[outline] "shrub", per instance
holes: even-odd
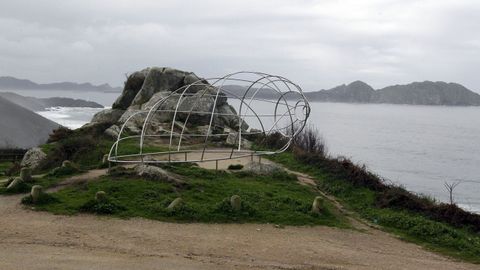
[[[398,209],[404,209],[416,211],[423,211],[427,208],[431,206],[431,202],[423,199],[409,192],[401,187],[394,186],[390,186],[382,192],[377,194],[376,199],[376,206],[382,208],[388,207]]]
[[[56,198],[51,195],[47,193],[41,193],[39,197],[37,202],[34,204],[37,205],[47,204],[50,203],[59,201]],[[27,205],[33,205],[33,199],[31,195],[30,194],[22,198],[21,203]]]
[[[6,188],[4,191],[5,193],[10,194],[25,193],[30,191],[30,186],[26,183],[23,181],[20,182],[20,183],[13,188],[7,190]]]
[[[107,170],[108,175],[117,177],[124,176],[132,176],[136,174],[134,170],[135,169],[127,169],[126,167],[120,166],[114,166],[110,168]]]
[[[48,143],[56,142],[67,138],[68,137],[73,134],[73,131],[71,129],[64,127],[60,127],[52,131],[52,133],[50,134],[48,139],[47,142]]]
[[[230,200],[230,198],[226,198],[223,200],[214,207],[214,213],[226,215],[233,218],[235,220],[241,217],[247,218],[248,217],[253,217],[257,215],[258,211],[246,201],[245,200],[241,200],[241,206],[240,211],[236,211],[232,208]]]
[[[96,144],[95,139],[90,136],[72,136],[57,142],[52,150],[48,154],[47,162],[44,166],[44,168],[50,168],[55,167],[61,165],[62,161],[67,160],[75,160],[79,156],[86,153],[91,152],[95,148]]]
[[[293,143],[294,151],[303,152],[321,157],[325,157],[327,154],[327,150],[324,139],[320,135],[318,131],[315,127],[309,125],[304,127],[302,131],[296,135]]]
[[[163,212],[165,212],[165,215],[168,216],[179,218],[186,220],[193,220],[191,221],[198,219],[199,214],[192,208],[185,203],[184,202],[182,203],[176,207],[171,209],[162,209]]]
[[[7,176],[11,176],[18,175],[20,173],[21,167],[20,163],[18,162],[14,162],[9,166],[5,172],[6,177]]]
[[[239,170],[243,169],[244,166],[241,164],[232,164],[228,166],[228,169],[231,170]]]
[[[279,149],[283,147],[288,141],[288,139],[278,132],[276,132],[266,136],[259,136],[255,144],[261,146],[261,147],[265,147],[269,149]]]
[[[69,166],[65,167],[61,166],[62,167],[58,167],[52,170],[48,173],[49,176],[53,176],[57,177],[71,175],[75,173],[80,172],[80,169],[75,166]]]
[[[114,214],[124,210],[126,210],[126,208],[114,202],[110,199],[107,198],[106,200],[102,201],[98,201],[93,199],[88,201],[80,207],[80,211],[98,214]]]

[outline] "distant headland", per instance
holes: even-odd
[[[90,83],[61,82],[41,84],[25,79],[19,79],[14,77],[8,76],[0,76],[0,90],[62,90],[75,91],[79,90],[86,91],[116,92],[121,92],[123,88],[119,87],[113,87],[108,84],[94,85]]]
[[[355,81],[349,84],[343,84],[330,89],[304,93],[308,100],[313,101],[356,103],[376,103],[399,104],[426,105],[470,106],[480,106],[480,95],[457,83],[435,82],[430,81],[418,82],[402,85],[395,85],[376,90],[369,85],[361,81]],[[233,94],[238,95],[242,95],[247,91],[243,87],[234,85],[224,86]],[[263,92],[263,98],[269,98],[268,93]],[[256,91],[249,91],[248,96],[253,93]]]

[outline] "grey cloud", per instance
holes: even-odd
[[[169,66],[195,71],[201,76],[210,77],[237,70],[259,70],[286,76],[299,83],[307,90],[316,90],[359,79],[368,82],[375,87],[420,80],[442,80],[459,82],[474,90],[480,91],[480,78],[475,74],[480,62],[480,38],[477,33],[480,28],[480,3],[472,0],[456,1],[439,0],[417,1],[357,1],[294,1],[278,0],[256,1],[151,1],[109,0],[35,1],[18,0],[0,2],[0,75],[10,75],[32,79],[41,82],[70,80],[119,85],[124,81],[124,74],[150,65]]]

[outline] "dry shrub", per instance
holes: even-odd
[[[49,136],[47,143],[57,142],[58,141],[65,139],[69,136],[73,134],[73,132],[71,129],[64,127],[60,127],[56,129],[52,131],[52,132]]]
[[[323,157],[327,156],[327,150],[326,146],[325,141],[316,128],[311,125],[306,125],[303,129],[294,139],[293,147],[295,151],[300,151],[305,152],[309,154]]]
[[[263,147],[265,147],[269,149],[276,149],[274,150],[280,149],[286,145],[288,141],[283,135],[278,132],[276,132],[266,136],[262,136],[258,138],[257,144]]]

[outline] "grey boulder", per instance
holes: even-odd
[[[167,182],[172,183],[177,186],[182,186],[186,184],[183,180],[180,179],[180,177],[170,173],[158,167],[149,165],[140,164],[135,167],[135,171],[138,176],[145,178],[149,180],[159,181],[163,181]]]
[[[21,162],[21,166],[29,168],[33,171],[41,167],[46,160],[47,156],[40,148],[36,147],[28,150],[24,156]]]
[[[113,109],[107,109],[99,112],[94,115],[91,121],[91,123],[116,123],[121,116],[123,115],[124,111],[125,110]]]
[[[111,126],[107,129],[106,129],[104,133],[108,136],[112,138],[118,138],[118,136],[120,132],[120,128],[116,125],[113,125]]]
[[[245,165],[244,170],[247,171],[257,174],[262,175],[269,175],[273,173],[278,172],[285,171],[278,165],[277,165],[269,163],[249,162],[249,163]]]

